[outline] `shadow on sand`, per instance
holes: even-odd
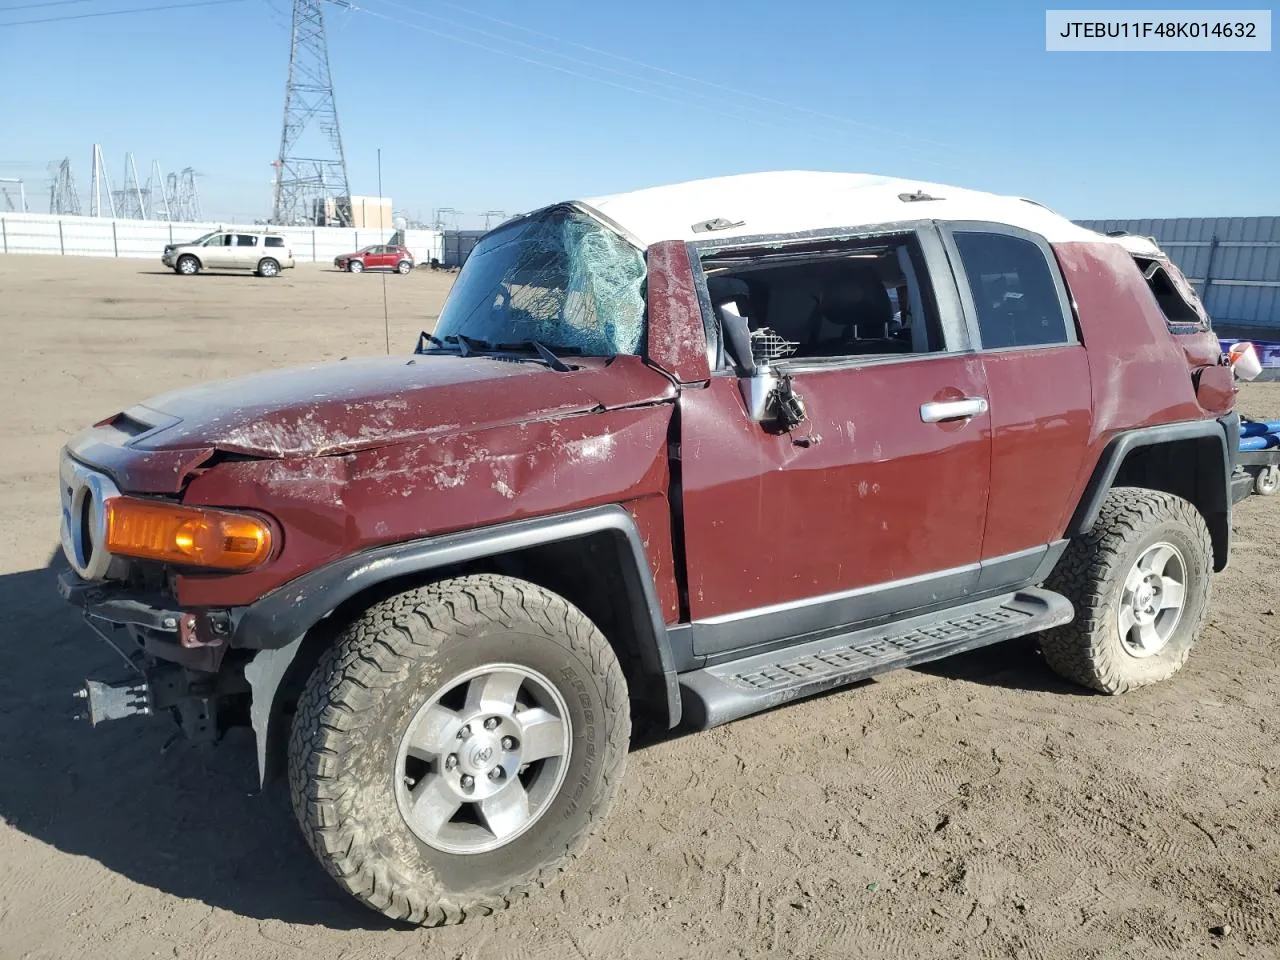
[[[6,611],[0,661],[0,814],[14,828],[66,853],[92,859],[138,883],[250,917],[344,929],[388,929],[396,926],[351,899],[322,871],[295,826],[284,789],[276,786],[259,795],[252,740],[247,731],[236,731],[215,748],[199,748],[182,741],[160,753],[176,727],[159,718],[126,719],[95,728],[72,719],[80,702],[70,696],[86,676],[118,678],[122,664],[56,594],[56,567],[0,576],[0,608]]]

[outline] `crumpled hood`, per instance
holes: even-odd
[[[577,369],[563,374],[538,363],[445,355],[352,359],[270,372],[186,388],[151,398],[100,425],[133,434],[123,445],[136,451],[168,452],[205,450],[267,458],[298,458],[341,454],[434,436],[662,401],[676,396],[673,384],[636,357],[622,356],[611,359],[572,359]]]

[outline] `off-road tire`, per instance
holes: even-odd
[[[175,265],[175,271],[180,275],[189,276],[193,276],[200,272],[201,266],[200,261],[195,256],[187,254],[179,257]]]
[[[345,629],[320,659],[300,698],[289,743],[289,780],[294,811],[312,850],[339,884],[358,899],[389,917],[429,926],[449,924],[500,910],[550,881],[605,817],[621,779],[629,745],[628,688],[612,648],[592,622],[565,599],[528,582],[499,576],[477,574],[407,591],[375,604]],[[482,664],[515,663],[554,679],[568,707],[572,736],[566,778],[543,815],[523,834],[490,852],[456,856],[426,845],[409,829],[399,811],[392,782],[401,734],[417,709],[454,677]]]
[[[1047,631],[1040,636],[1041,651],[1050,667],[1065,679],[1107,694],[1118,694],[1171,677],[1184,665],[1199,635],[1206,615],[1211,584],[1213,556],[1210,536],[1204,519],[1194,505],[1172,494],[1139,488],[1116,487],[1109,493],[1090,532],[1073,540],[1044,586],[1066,596],[1076,609],[1073,622]],[[1118,609],[1126,577],[1145,549],[1160,541],[1176,545],[1187,565],[1183,613],[1165,647],[1152,656],[1138,658],[1128,652],[1119,634]]]

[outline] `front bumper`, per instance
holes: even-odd
[[[58,590],[63,599],[77,607],[96,629],[98,624],[117,630],[124,629],[132,641],[131,647],[141,653],[197,671],[214,672],[218,670],[243,611],[239,608],[207,609],[196,611],[178,609],[162,595],[134,590],[121,583],[106,581],[87,581],[71,570],[65,570],[58,576]]]

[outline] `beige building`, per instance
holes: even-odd
[[[391,197],[350,196],[349,200],[352,220],[351,225],[356,228],[394,229]]]

